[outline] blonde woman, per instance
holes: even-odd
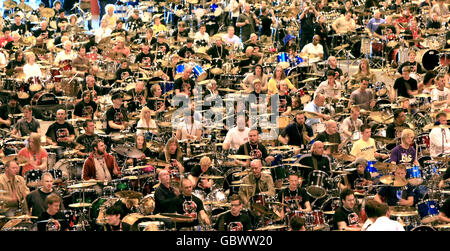
[[[287,79],[284,71],[282,67],[278,64],[276,67],[272,77],[269,81],[268,84],[268,94],[270,95],[277,94],[279,90],[280,84],[283,80],[286,80],[288,87],[290,91],[294,92],[297,90],[293,84],[291,83],[289,79]]]
[[[107,4],[105,8],[106,14],[102,17],[101,22],[105,21],[107,23],[107,27],[111,29],[113,31],[116,25],[116,21],[120,18],[115,14],[114,15],[115,7],[113,4]]]
[[[141,111],[140,118],[140,119],[137,124],[137,128],[147,128],[145,129],[137,129],[137,134],[143,134],[147,131],[151,132],[153,134],[158,134],[158,130],[156,124],[156,123],[151,117],[151,109],[146,106],[144,106]]]

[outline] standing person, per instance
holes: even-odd
[[[248,231],[252,229],[252,226],[250,218],[246,213],[242,211],[243,205],[241,200],[237,194],[235,194],[230,197],[231,208],[230,211],[220,216],[216,223],[214,228],[219,231]]]
[[[354,210],[356,204],[356,200],[353,191],[349,189],[346,189],[341,192],[340,197],[342,204],[335,212],[333,219],[335,229],[339,230],[348,231],[360,231],[362,226],[359,215]]]
[[[269,11],[269,7],[265,7],[261,10],[263,14],[260,17],[261,21],[261,41],[266,41],[264,40],[269,39],[272,37],[272,33],[271,26],[272,24],[276,24],[276,17],[273,9],[270,9],[270,13]]]
[[[315,24],[316,18],[319,14],[316,9],[314,5],[310,4],[304,4],[304,8],[302,14],[300,15],[301,27],[300,41],[299,48],[302,48],[313,41],[314,31]],[[322,50],[322,58],[323,56],[323,48]]]
[[[64,214],[60,210],[62,202],[62,198],[55,194],[49,194],[45,200],[45,202],[47,205],[47,210],[40,215],[38,219],[38,232],[55,231],[68,231],[69,225],[65,219]]]
[[[245,4],[244,8],[244,12],[240,15],[236,23],[236,26],[241,28],[241,41],[243,42],[247,42],[245,41],[249,40],[251,33],[255,33],[256,27],[256,23],[258,23],[258,19],[254,13],[250,12],[250,6],[249,4]]]
[[[29,137],[29,142],[27,146],[23,148],[19,151],[18,155],[23,157],[30,161],[28,164],[22,167],[22,171],[21,176],[25,176],[28,171],[36,169],[43,171],[47,169],[47,162],[48,154],[45,149],[41,147],[41,136],[36,133],[32,133]]]
[[[41,179],[42,187],[33,191],[26,196],[27,214],[33,216],[39,217],[44,212],[47,210],[47,205],[45,202],[46,198],[51,194],[55,192],[53,188],[54,181],[53,177],[51,173],[47,172],[43,174]]]
[[[8,217],[14,216],[16,212],[22,210],[22,206],[24,201],[26,197],[30,192],[29,188],[26,186],[26,182],[22,176],[18,175],[20,167],[15,160],[9,160],[4,163],[5,171],[3,174],[0,174],[0,190],[7,191],[4,193],[0,193],[0,201],[3,201],[4,205],[4,213],[1,213]]]
[[[378,216],[371,226],[369,226],[366,231],[405,231],[404,227],[397,221],[391,220],[390,217],[390,213],[388,205],[384,203],[379,203],[374,200],[369,200],[366,204],[366,208],[367,206],[371,207],[374,202],[375,204],[375,210],[377,211],[378,215]]]

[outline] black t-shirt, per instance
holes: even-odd
[[[189,196],[185,196],[182,194],[180,194],[174,203],[175,212],[195,219],[193,222],[177,224],[177,228],[188,227],[195,226],[199,224],[198,221],[198,217],[201,210],[204,210],[203,203],[199,198],[194,195]]]
[[[314,22],[316,18],[314,14],[310,12],[301,19],[302,25],[302,35],[309,34],[314,34]]]
[[[282,132],[281,134],[284,138],[286,135],[290,137],[289,138],[288,145],[293,145],[300,146],[305,145],[310,142],[307,142],[303,143],[303,139],[302,135],[303,130],[303,126],[305,126],[306,129],[305,129],[309,137],[311,137],[314,135],[313,131],[311,127],[307,125],[299,125],[296,122],[289,124]]]
[[[20,135],[23,137],[24,136],[28,136],[33,132],[37,132],[40,127],[39,121],[34,118],[31,119],[33,120],[29,123],[24,117],[17,122],[15,127],[16,129],[16,130],[20,131]]]
[[[317,170],[323,171],[327,173],[329,177],[330,175],[330,160],[327,156],[323,155],[318,155],[306,154],[302,156],[301,157],[299,161],[300,164],[312,167],[313,168],[300,168],[299,171],[304,179],[304,180],[308,180],[308,185],[309,183],[309,174],[313,172],[315,169],[313,159],[314,157],[317,161]]]
[[[121,76],[125,76],[124,72],[125,73],[126,72],[130,75],[128,76],[133,76],[133,74],[131,70],[128,67],[124,69],[120,68],[116,71],[116,79],[119,80],[124,80],[125,78]]]
[[[341,69],[338,67],[337,67],[334,69],[333,69],[330,67],[328,67],[324,73],[324,77],[325,81],[327,79],[327,75],[328,71],[333,70],[334,72],[338,72],[339,74],[338,73],[339,78],[341,76],[343,76],[343,74],[342,69]]]
[[[145,54],[142,52],[140,52],[136,57],[135,62],[138,63],[144,63],[148,65],[151,65],[153,63],[155,56],[151,53]]]
[[[399,126],[398,126],[394,123],[393,123],[389,125],[386,130],[386,137],[390,139],[392,139],[396,138],[396,131],[395,127],[405,127],[409,128],[409,125],[405,123]]]
[[[411,94],[410,96],[407,91],[409,89],[409,90],[413,91],[417,90],[417,81],[414,79],[410,77],[409,80],[406,80],[402,77],[401,77],[397,79],[396,80],[393,87],[397,92],[397,96],[411,98]],[[407,84],[409,84],[409,87],[408,89]]]
[[[315,139],[317,141],[325,142],[336,143],[340,144],[341,142],[340,135],[341,134],[337,133],[330,135],[325,131],[323,132],[318,134]],[[331,152],[333,153],[337,153],[338,151],[338,145],[334,146],[331,146]]]
[[[291,211],[299,209],[297,205],[299,205],[304,209],[306,208],[305,203],[311,200],[305,189],[300,187],[296,190],[295,191],[291,191],[288,186],[288,188],[281,190],[278,194],[278,201],[288,205]]]
[[[190,90],[191,96],[194,88],[195,82],[190,78],[187,80],[185,80],[181,77],[176,80],[175,79],[174,86],[174,90],[178,90],[177,89],[181,92],[186,88],[187,88]]]
[[[351,186],[351,189],[355,189],[355,184],[360,184],[358,183],[362,181],[362,179],[371,180],[371,178],[370,174],[366,169],[362,175],[357,172],[357,170],[355,170],[348,174],[347,177],[348,181]],[[343,178],[341,181],[342,184],[345,184],[345,182]]]
[[[166,159],[164,151],[160,153],[158,157],[159,160],[166,161]],[[170,157],[169,161],[173,159],[177,159],[176,156],[176,154],[170,154],[169,153]]]
[[[223,47],[224,46],[218,47],[215,45],[213,46],[207,50],[207,54],[213,58],[220,58],[224,60],[229,54],[228,50]]]
[[[116,124],[121,125],[125,122],[128,122],[128,115],[126,109],[123,107],[116,109],[113,107],[112,107],[107,111],[106,116],[107,127],[107,131],[106,133],[108,134],[112,132],[117,132],[121,131],[118,129],[114,129],[109,126],[109,121],[113,121]]]
[[[47,203],[45,203],[45,198],[53,192],[47,193],[43,192],[41,189],[37,189],[32,192],[26,196],[26,201],[28,209],[32,211],[32,216],[36,216],[37,217],[41,216],[41,214],[47,210]]]
[[[337,209],[336,210],[333,218],[334,228],[337,229],[338,229],[338,222],[340,222],[344,221],[347,225],[347,227],[355,227],[360,223],[360,219],[357,213],[356,213],[352,210],[350,211],[341,206]]]
[[[261,32],[261,36],[264,35],[270,37],[272,32],[271,29],[272,20],[270,16],[266,16],[264,15],[262,16],[261,17],[261,23],[262,27]]]
[[[128,224],[124,222],[121,222],[119,225],[115,226],[109,224],[105,224],[103,228],[102,227],[102,231],[110,232],[111,231],[131,231],[131,226]]]
[[[136,20],[132,15],[131,17],[129,17],[126,23],[127,25],[129,30],[136,30],[143,26],[144,24],[141,18],[139,16]]]
[[[237,153],[239,155],[247,155],[252,157],[252,159],[259,159],[263,161],[265,160],[265,159],[268,155],[267,148],[266,150],[265,146],[260,143],[255,144],[257,145],[252,145],[248,142],[246,143],[241,145],[238,150]]]
[[[93,101],[92,100],[88,103],[85,103],[84,100],[82,100],[76,104],[74,111],[74,115],[78,116],[79,117],[84,117],[93,118],[95,111],[96,113],[97,108],[97,104]]]
[[[375,32],[376,33],[379,35],[386,35],[383,30],[386,28],[384,27],[380,25],[381,26],[378,26]],[[387,26],[388,31],[390,28],[391,32],[390,34],[396,34],[396,29],[394,25],[391,25]]]
[[[448,166],[443,176],[443,180],[445,180],[449,178],[450,178],[450,169]]]
[[[37,221],[39,222],[37,225],[39,233],[40,232],[46,232],[47,230],[47,223],[49,223],[45,220],[53,219],[57,220],[60,224],[60,230],[58,231],[65,231],[69,229],[69,225],[63,213],[62,212],[58,212],[54,215],[49,215],[47,211],[44,211],[38,219]]]
[[[54,122],[48,129],[46,134],[53,142],[57,142],[58,146],[68,147],[70,143],[64,142],[62,142],[61,139],[68,137],[71,135],[75,135],[74,127],[70,124],[66,122],[62,123],[64,124],[59,124],[58,122]]]
[[[440,212],[442,212],[446,217],[450,217],[450,198],[447,198],[444,203],[442,207],[440,208]]]
[[[165,49],[165,53],[163,53],[163,55],[167,54],[169,52],[170,48],[168,44],[166,43],[165,42],[160,44],[161,43],[156,42],[153,47],[152,50],[152,51],[156,51],[155,50],[159,52],[160,51],[162,51],[162,47],[166,48]],[[163,59],[159,57],[162,56],[158,54],[157,57],[157,59]]]
[[[80,152],[87,153],[93,152],[93,146],[92,144],[94,140],[98,138],[99,137],[95,134],[91,135],[81,134],[76,140],[76,142],[86,147],[85,148],[85,149]]]
[[[14,22],[11,26],[11,32],[17,31],[20,35],[24,35],[26,31],[25,25],[24,24],[16,25]]]
[[[246,213],[241,212],[238,216],[234,216],[229,212],[225,214],[221,216],[220,216],[214,227],[216,230],[221,231],[247,231],[252,229],[252,226],[250,218]]]
[[[44,35],[42,36],[45,37],[45,33],[47,33],[47,37],[46,35],[47,38],[51,38],[52,34],[52,32],[47,29],[45,30],[39,29],[33,32],[33,36],[37,37],[36,38],[40,36],[40,35]]]
[[[195,52],[192,47],[190,48],[189,48],[186,46],[183,47],[179,50],[178,55],[184,58],[190,58],[193,54],[194,56]]]
[[[95,91],[97,96],[101,96],[103,94],[102,92],[102,88],[99,86],[95,84],[93,88],[88,88],[85,82],[82,86],[82,89],[78,92],[77,97],[79,99],[83,98],[82,97],[82,93],[87,90],[93,91],[91,90],[94,90]]]
[[[422,65],[421,64],[417,62],[412,62],[412,63],[409,61],[407,61],[405,62],[399,66],[398,71],[401,75],[402,73],[402,71],[403,67],[408,66],[410,66],[412,72],[412,69],[415,65],[416,67],[416,69],[418,74],[422,74],[426,72],[422,69]]]
[[[4,120],[5,120],[9,119],[9,115],[13,114],[17,114],[21,112],[19,107],[17,104],[15,108],[8,106],[10,105],[6,104],[0,107],[0,117]],[[3,124],[0,127],[1,128],[7,128],[7,126]],[[14,122],[13,120],[12,122]]]
[[[155,214],[162,213],[166,213],[171,212],[170,208],[173,203],[177,198],[175,194],[172,189],[169,189],[163,185],[160,185],[155,191],[155,207],[154,212]]]

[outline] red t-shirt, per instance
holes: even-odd
[[[39,153],[35,154],[29,151],[27,147],[24,147],[26,148],[22,148],[19,152],[18,155],[21,156],[28,158],[31,162],[35,162],[36,165],[41,165],[42,163],[42,159],[48,157],[48,154],[46,150],[42,148],[41,149]],[[28,164],[22,168],[22,173],[20,174],[24,177],[27,171],[34,169],[33,166],[34,165]]]

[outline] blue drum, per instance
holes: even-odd
[[[299,56],[297,56],[292,60],[291,61],[290,67],[291,65],[291,67],[295,67],[299,65],[305,61]]]
[[[420,168],[420,166],[413,166],[409,168],[407,168],[407,173],[406,178],[407,178],[409,183],[413,185],[420,185],[423,181],[422,174]]]
[[[289,68],[290,64],[289,61],[289,57],[287,53],[286,52],[282,52],[278,55],[277,60],[277,61],[282,68],[285,69]]]
[[[213,13],[218,7],[218,5],[216,4],[212,4],[211,7],[211,12]]]
[[[439,215],[439,210],[438,205],[439,205],[437,200],[423,200],[417,204],[417,208],[419,215],[422,220],[426,218]]]
[[[197,81],[202,81],[207,78],[207,74],[200,65],[196,64],[193,68],[193,72],[195,76],[197,79]]]
[[[374,167],[374,163],[375,165],[376,161],[368,161],[368,167],[367,165],[366,169],[371,175],[372,177],[372,174],[377,173],[378,173],[378,170]]]
[[[179,64],[178,66],[177,64],[176,71],[176,75],[180,74],[180,76],[183,72],[185,68],[185,65],[183,64]]]

